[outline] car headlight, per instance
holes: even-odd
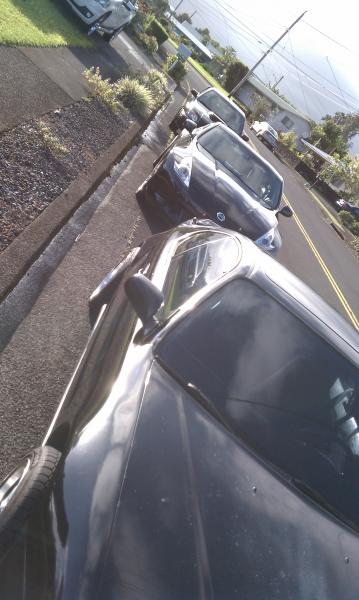
[[[263,235],[256,240],[255,239],[255,244],[261,248],[266,251],[272,251],[278,249],[277,245],[273,243],[276,237],[276,228],[272,228]]]
[[[105,8],[109,5],[110,0],[97,0],[100,5]]]
[[[188,156],[182,157],[184,158],[179,157],[175,157],[174,162],[174,170],[176,174],[185,187],[189,187],[191,175],[192,163],[192,158]]]

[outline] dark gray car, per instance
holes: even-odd
[[[176,133],[185,127],[186,119],[193,121],[199,127],[216,121],[220,121],[224,123],[247,142],[249,138],[244,132],[245,118],[244,112],[232,101],[222,93],[214,88],[208,88],[201,93],[194,89],[191,90],[193,99],[185,103],[185,104],[176,115],[169,125],[170,129]]]
[[[289,207],[280,208],[283,190],[283,180],[277,171],[264,159],[237,135],[222,123],[218,123],[197,129],[191,133],[184,131],[177,137],[156,162],[154,170],[137,192],[137,198],[144,201],[152,200],[172,223],[178,223],[190,217],[209,218],[221,225],[243,233],[252,239],[263,249],[270,252],[276,252],[282,244],[278,228],[278,213],[291,217],[291,211]]]

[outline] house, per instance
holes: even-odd
[[[214,54],[208,49],[206,45],[202,43],[200,34],[187,22],[183,23],[179,22],[175,17],[171,16],[170,20],[174,28],[176,34],[180,36],[185,36],[197,49],[203,56],[204,59],[208,60],[212,60]]]
[[[272,115],[267,119],[270,125],[278,132],[283,132],[294,131],[297,136],[297,148],[302,151],[305,149],[300,138],[309,138],[311,133],[310,118],[299,111],[265,85],[257,76],[251,75],[247,81],[238,89],[235,95],[240,101],[250,109],[254,102],[253,96],[256,92],[267,99],[273,108]]]

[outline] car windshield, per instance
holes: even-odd
[[[182,382],[201,392],[214,413],[242,440],[258,454],[285,475],[304,483],[347,521],[359,528],[359,374],[358,369],[278,302],[249,280],[235,279],[228,283],[201,304],[175,327],[159,345],[157,353],[160,362]]]
[[[198,96],[198,100],[210,111],[213,112],[218,116],[232,129],[238,134],[242,134],[245,121],[244,115],[233,105],[214,90],[210,90]]]
[[[203,149],[215,159],[218,167],[223,167],[233,175],[244,187],[251,197],[258,201],[266,207],[272,209],[276,209],[281,199],[282,189],[282,183],[280,177],[273,172],[263,160],[257,155],[244,143],[239,142],[233,135],[220,126],[216,126],[201,135],[198,139],[198,146]]]

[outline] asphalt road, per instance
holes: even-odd
[[[275,157],[271,151],[250,132],[251,139],[258,150],[278,171],[283,176],[285,197],[295,213],[295,218],[286,219],[280,216],[280,228],[283,239],[283,246],[278,256],[278,260],[306,282],[355,326],[359,327],[359,264],[350,247],[343,241],[332,227],[328,216],[318,205],[304,186],[305,181],[301,176],[282,163]]]
[[[87,302],[90,293],[102,278],[121,258],[128,248],[148,235],[162,229],[162,224],[151,214],[143,214],[135,199],[135,190],[152,169],[152,163],[166,144],[168,133],[167,125],[183,101],[188,88],[204,89],[208,83],[191,67],[184,89],[176,91],[173,100],[158,116],[140,142],[113,171],[110,178],[106,180],[59,234],[5,302],[0,307],[0,475],[11,469],[28,449],[40,444],[83,349],[89,333]],[[358,266],[350,251],[328,224],[320,211],[306,191],[300,179],[278,161],[260,143],[255,142],[263,155],[269,159],[283,175],[288,198],[300,220],[282,218],[281,226],[285,243],[278,259],[300,276],[346,316],[344,305],[309,242],[314,244],[351,307],[359,315],[358,298]],[[303,236],[302,226],[310,237]]]

